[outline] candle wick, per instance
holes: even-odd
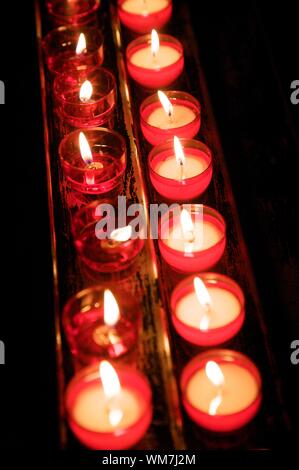
[[[180,179],[181,181],[185,179],[184,172],[184,165],[183,160],[180,160],[179,165],[180,163]]]

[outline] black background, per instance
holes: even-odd
[[[299,105],[295,106],[290,103],[290,83],[299,78],[298,53],[298,18],[294,3],[288,0],[279,5],[251,1],[235,2],[189,2],[192,10],[201,56],[226,157],[243,229],[251,257],[264,309],[288,407],[292,420],[293,432],[290,436],[290,447],[294,446],[299,427],[298,380],[299,367],[290,363],[290,343],[299,337],[299,313],[298,192],[298,176],[299,138],[298,127]],[[1,246],[1,284],[0,339],[6,343],[6,366],[0,366],[0,448],[10,451],[10,457],[43,451],[45,456],[57,449],[56,421],[54,338],[52,318],[51,264],[41,110],[33,6],[31,1],[13,3],[8,11],[0,11],[1,45],[0,79],[6,84],[6,105],[0,106],[1,122],[0,138],[1,168],[1,232],[4,236]]]

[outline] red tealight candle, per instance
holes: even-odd
[[[54,93],[56,100],[58,111],[63,120],[72,126],[81,128],[84,127],[91,127],[104,125],[108,126],[115,108],[116,100],[116,83],[113,74],[105,68],[99,67],[90,68],[82,67],[75,71],[71,71],[57,76],[54,82]]]
[[[71,381],[67,387],[65,400],[66,404],[67,420],[72,431],[78,440],[87,447],[94,450],[115,450],[128,449],[138,442],[145,434],[152,420],[152,396],[149,384],[144,376],[131,368],[125,367],[115,369],[109,362],[103,361],[98,365],[82,369]]]
[[[92,194],[102,194],[111,191],[122,183],[126,165],[126,147],[125,142],[122,136],[114,131],[103,128],[93,128],[87,129],[83,132],[79,130],[74,131],[64,137],[59,146],[59,154],[66,179],[71,188],[83,193]]]
[[[47,65],[51,73],[58,74],[63,73],[82,66],[94,66],[101,65],[104,59],[103,44],[103,38],[101,33],[98,28],[89,27],[61,26],[47,34],[43,40],[43,48]]]
[[[261,377],[256,365],[248,358],[239,352],[218,349],[206,352],[198,355],[184,368],[181,378],[181,387],[184,407],[191,419],[201,426],[212,431],[223,432],[233,431],[243,426],[253,419],[259,409],[262,400],[261,387]]]
[[[172,0],[118,0],[118,12],[120,20],[126,27],[135,32],[143,34],[151,32],[152,28],[158,29],[162,28],[167,23],[171,17],[172,11]]]
[[[175,136],[173,140],[167,142],[154,147],[151,151],[148,158],[150,171],[150,178],[153,185],[157,192],[166,198],[181,201],[185,201],[196,197],[203,193],[210,183],[212,176],[212,154],[209,148],[197,140],[179,139]]]
[[[75,25],[79,25],[86,24],[95,20],[97,11],[100,5],[100,0],[47,0],[46,5],[50,16],[55,24],[59,25],[70,24]]]
[[[188,211],[184,205],[177,207],[173,210],[170,208],[162,217],[160,222],[158,246],[163,259],[171,266],[179,271],[188,273],[199,271],[203,271],[209,269],[219,261],[224,251],[226,243],[226,225],[224,220],[218,212],[210,207],[199,204],[186,205]]]
[[[128,72],[133,79],[144,87],[155,88],[165,87],[171,84],[182,73],[184,65],[183,46],[178,40],[171,36],[162,34],[160,38],[154,29],[151,35],[146,35],[132,41],[127,48],[126,53]]]
[[[192,139],[199,132],[201,121],[201,110],[199,102],[192,96],[188,93],[177,91],[169,91],[165,92],[160,91],[145,99],[141,105],[140,109],[141,129],[146,140],[153,145],[158,145],[175,136],[182,138]]]
[[[171,297],[171,301],[172,321],[177,333],[189,342],[201,346],[212,346],[220,344],[230,339],[238,333],[242,326],[245,318],[244,297],[243,293],[238,284],[228,277],[217,273],[202,273],[196,277],[192,276],[180,282],[174,290]]]
[[[130,223],[133,217],[127,217],[126,226],[119,226],[119,214],[111,203],[109,207],[114,210],[112,214],[109,213],[107,204],[110,201],[101,201],[99,200],[85,206],[74,214],[72,222],[72,229],[75,245],[80,258],[93,272],[117,272],[127,269],[134,262],[144,246],[144,240],[139,233],[134,233]],[[113,229],[106,229],[106,223],[103,227],[101,223],[104,219],[109,227],[111,222]],[[104,215],[102,209],[103,207],[106,207]]]

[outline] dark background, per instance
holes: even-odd
[[[249,249],[286,400],[292,421],[293,432],[290,436],[290,446],[294,445],[299,426],[298,379],[299,366],[290,364],[290,343],[299,337],[299,263],[297,221],[299,215],[297,207],[299,183],[296,163],[299,157],[299,140],[298,127],[299,105],[295,106],[290,103],[290,83],[299,78],[298,55],[298,17],[294,9],[295,3],[288,0],[278,5],[251,1],[235,2],[190,2],[202,61],[228,165],[242,226]],[[51,264],[41,110],[34,18],[32,2],[26,1],[15,3],[15,11],[1,12],[1,45],[0,78],[6,84],[6,106],[0,106],[1,124],[0,136],[2,205],[1,210],[1,231],[5,239],[1,245],[1,284],[0,339],[6,343],[6,365],[0,367],[0,449],[28,451],[33,449],[54,450],[57,446],[56,426],[54,337],[52,315]]]

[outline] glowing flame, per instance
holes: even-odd
[[[200,320],[199,325],[199,329],[202,331],[207,331],[209,326],[210,320],[208,316],[208,315],[204,314]]]
[[[180,216],[180,221],[184,239],[186,242],[191,243],[194,241],[194,227],[191,215],[190,214],[186,209],[182,209]]]
[[[93,92],[93,88],[91,83],[89,80],[85,80],[80,89],[79,95],[80,101],[84,103],[89,101],[91,97]]]
[[[211,304],[211,298],[207,289],[204,283],[199,277],[195,277],[193,283],[196,295],[199,302],[202,306],[207,307],[209,308]]]
[[[110,235],[110,239],[115,240],[113,241],[123,242],[127,241],[131,238],[132,234],[132,226],[130,225],[123,227],[113,230]]]
[[[156,30],[154,28],[151,33],[151,52],[153,57],[156,58],[159,52],[160,47],[160,43],[158,34]]]
[[[219,366],[216,362],[212,361],[208,361],[206,364],[205,369],[206,374],[209,380],[216,386],[220,387],[223,385],[224,381],[224,377],[220,367]]]
[[[184,165],[185,161],[185,157],[184,153],[183,148],[179,139],[177,136],[174,136],[174,149],[177,163],[180,165]]]
[[[82,54],[86,49],[86,39],[84,33],[80,33],[76,48],[76,54]]]
[[[83,160],[86,164],[89,164],[93,162],[93,159],[91,149],[87,140],[84,133],[80,131],[79,136],[79,143],[80,153]]]
[[[104,292],[104,323],[109,326],[113,326],[118,322],[119,318],[119,314],[120,314],[118,305],[116,300],[114,296],[111,291],[106,289]]]
[[[216,415],[216,413],[222,401],[222,396],[223,395],[219,394],[213,399],[212,399],[209,405],[209,414],[212,415]]]
[[[158,90],[158,96],[162,106],[166,114],[171,118],[173,117],[173,107],[170,101],[164,92]]]
[[[109,362],[104,360],[100,364],[99,369],[99,373],[105,395],[110,402],[118,396],[121,392],[121,388],[118,376],[114,368]],[[109,421],[112,426],[117,426],[120,422],[122,420],[123,414],[122,410],[116,407],[108,406],[107,408]]]

